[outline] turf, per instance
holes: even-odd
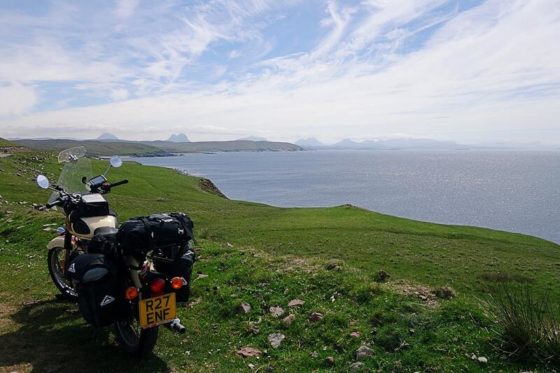
[[[140,363],[134,362],[121,353],[107,328],[91,338],[93,330],[79,318],[74,305],[55,301],[56,292],[48,277],[45,245],[54,234],[45,230],[44,224],[63,222],[59,212],[39,212],[30,207],[31,203],[44,203],[48,194],[33,183],[36,173],[43,173],[55,180],[60,168],[49,153],[26,153],[0,159],[0,262],[10,275],[0,285],[2,316],[0,327],[0,369],[70,371],[78,362],[87,371],[116,371],[133,368],[142,371],[240,371],[255,370],[300,371],[323,370],[346,371],[356,360],[355,352],[362,345],[370,346],[374,355],[362,361],[365,369],[385,371],[413,371],[544,370],[554,368],[535,361],[510,361],[495,348],[495,324],[484,308],[485,291],[489,283],[507,278],[531,282],[537,295],[547,294],[557,302],[560,298],[557,284],[560,279],[560,253],[558,245],[534,237],[479,228],[431,224],[383,215],[350,206],[315,209],[281,208],[222,198],[203,186],[199,178],[185,176],[172,170],[128,162],[108,175],[112,180],[129,179],[129,184],[116,189],[108,197],[120,220],[161,211],[185,211],[194,219],[200,260],[196,263],[192,303],[179,312],[189,331],[181,337],[162,329],[154,355]],[[295,320],[289,327],[268,313],[270,306],[281,306],[295,315]],[[260,358],[241,358],[234,353],[243,346],[256,347],[264,353]],[[430,291],[441,286],[451,286],[457,295],[451,300],[438,299]],[[269,346],[266,335],[279,331],[287,337],[278,350]],[[380,269],[391,275],[387,284],[374,282]],[[290,309],[286,304],[295,297],[306,301],[302,307]],[[325,318],[316,322],[308,320],[311,312],[321,312]],[[248,302],[253,308],[247,315],[240,311],[240,302]],[[487,365],[472,359],[473,355],[488,357]],[[334,357],[334,367],[325,361],[327,356]],[[97,161],[96,168],[103,171],[105,164]]]

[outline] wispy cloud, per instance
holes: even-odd
[[[23,9],[4,12],[1,18],[15,27],[15,31],[0,30],[0,54],[10,57],[0,59],[0,118],[0,136],[23,136],[33,128],[33,135],[60,134],[87,126],[80,134],[91,136],[108,130],[126,138],[163,138],[170,132],[186,131],[193,139],[233,138],[251,134],[290,141],[301,136],[317,136],[327,141],[345,137],[363,138],[401,134],[470,141],[510,139],[560,141],[560,132],[557,122],[560,112],[560,51],[556,46],[560,28],[560,4],[553,0],[495,0],[464,2],[437,0],[396,2],[385,0],[313,3],[309,2],[279,2],[262,0],[224,1],[181,3],[172,1],[148,3],[132,1],[113,3],[104,10],[96,10],[97,22],[91,25],[91,33],[82,32],[78,20],[93,10],[67,6],[63,14],[53,11],[60,3],[55,3],[41,15],[31,15]],[[51,17],[57,17],[60,26],[49,26]],[[61,101],[66,102],[67,107],[57,110]],[[33,30],[19,35],[22,28]]]

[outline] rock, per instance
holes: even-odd
[[[373,350],[370,348],[364,345],[363,345],[357,350],[356,355],[357,360],[363,360],[373,355]]]
[[[278,348],[282,342],[285,338],[285,337],[283,334],[279,333],[273,333],[267,336],[269,337],[267,338],[270,344],[273,348]]]
[[[302,300],[298,299],[293,299],[288,303],[288,307],[297,307],[302,306],[306,303]]]
[[[318,352],[314,351],[310,354],[312,358],[317,358],[319,356]]]
[[[478,362],[479,362],[483,364],[487,364],[488,363],[488,359],[486,357],[480,356],[479,358],[478,356],[478,360],[477,358]]]
[[[250,357],[257,357],[261,355],[263,353],[259,350],[251,347],[244,347],[239,350],[235,352],[240,356],[245,358]]]
[[[358,338],[360,337],[360,333],[356,331],[351,333],[350,332],[350,336],[353,338]]]
[[[324,316],[322,313],[316,312],[312,312],[309,317],[309,321],[314,322],[316,322],[321,320],[325,317]]]
[[[295,321],[295,317],[296,318],[294,314],[290,314],[284,318],[283,319],[282,321],[284,325],[289,326]]]
[[[350,370],[355,371],[357,371],[363,369],[364,365],[362,362],[355,362],[350,365]]]
[[[250,304],[246,302],[242,302],[240,306],[240,309],[242,313],[246,314],[250,313],[252,308]]]
[[[269,311],[273,317],[277,318],[281,317],[284,313],[284,309],[278,306],[273,306],[269,308]]]
[[[330,356],[328,356],[325,360],[325,364],[328,366],[333,366],[335,365],[335,361],[334,357]]]

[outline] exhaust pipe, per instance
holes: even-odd
[[[175,318],[173,321],[165,325],[168,329],[178,333],[180,334],[184,334],[186,332],[186,328],[182,325],[179,318]]]

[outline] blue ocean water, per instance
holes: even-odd
[[[334,206],[348,203],[383,213],[432,222],[479,226],[534,235],[560,243],[560,152],[498,151],[326,151],[287,152],[246,152],[203,154],[187,154],[183,156],[154,158],[136,158],[140,163],[176,168],[192,174],[210,178],[228,198],[261,202],[277,206]]]

